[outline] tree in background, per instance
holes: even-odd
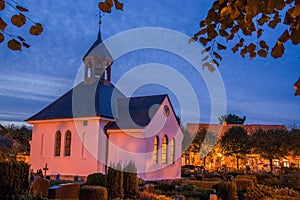
[[[4,158],[9,156],[9,154],[25,153],[29,153],[30,149],[30,146],[29,141],[31,140],[31,136],[32,132],[31,128],[26,126],[18,127],[19,126],[10,125],[4,129],[0,130],[0,143],[1,157]]]
[[[289,151],[288,150],[288,134],[287,130],[283,129],[270,129],[268,130],[258,129],[251,134],[250,139],[251,145],[253,152],[254,153],[259,154],[262,158],[267,159],[269,160],[270,164],[270,170],[272,173],[273,169],[273,159],[279,159],[283,158],[288,155]]]
[[[236,166],[238,170],[239,168],[239,159],[245,158],[246,154],[250,153],[249,140],[248,134],[244,128],[240,126],[235,126],[231,128],[222,136],[220,143],[221,149],[225,156],[234,156],[236,159]]]
[[[238,116],[234,114],[230,114],[226,115],[222,115],[222,116],[218,118],[221,125],[223,122],[227,122],[227,124],[244,124],[244,123],[246,119],[246,117],[245,116],[241,117]]]
[[[300,129],[295,127],[293,127],[288,133],[288,138],[287,143],[289,154],[293,156],[293,157],[300,156]]]

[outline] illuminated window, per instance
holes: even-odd
[[[54,152],[54,156],[60,156],[61,144],[61,132],[59,131],[57,131],[55,135],[55,145]]]
[[[163,137],[162,148],[162,164],[167,164],[167,158],[168,144],[168,140],[167,136],[165,136]]]
[[[154,164],[157,164],[158,162],[158,154],[159,140],[158,136],[157,135],[154,139],[154,155],[153,160]]]
[[[170,161],[171,164],[174,164],[175,158],[175,141],[174,137],[171,141],[171,144],[170,149],[171,147],[170,152],[171,156]]]
[[[64,152],[64,156],[70,156],[71,144],[71,132],[69,131],[68,130],[65,134],[65,143]]]
[[[44,146],[43,148],[44,144],[44,134],[42,134],[41,141],[41,146],[40,153],[40,157],[43,157],[43,150]]]

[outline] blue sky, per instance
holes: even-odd
[[[29,28],[29,24],[20,29],[10,26],[6,29],[22,36],[27,40],[31,47],[20,52],[14,52],[7,49],[5,43],[0,43],[0,122],[22,122],[27,118],[39,111],[72,87],[78,70],[82,64],[82,56],[96,39],[98,28],[98,12],[97,1],[48,1],[20,0],[20,4],[25,4],[29,9],[31,18],[43,24],[45,30],[40,37],[29,36],[26,32]],[[258,58],[251,60],[247,58],[242,58],[237,54],[232,54],[230,50],[222,52],[223,59],[219,68],[226,89],[227,105],[227,112],[247,117],[246,123],[271,124],[295,124],[300,125],[300,97],[294,97],[293,83],[300,77],[299,46],[293,46],[289,41],[286,46],[285,55],[279,59],[268,58],[264,59]],[[212,1],[206,0],[196,2],[192,1],[166,0],[158,1],[144,1],[126,0],[124,4],[124,12],[114,11],[110,14],[104,14],[102,26],[102,36],[104,40],[118,33],[135,28],[148,27],[161,27],[175,30],[184,34],[191,36],[198,31],[199,23],[205,16]],[[211,105],[209,93],[203,80],[188,69],[190,65],[182,59],[169,53],[152,50],[145,50],[132,52],[116,60],[113,66],[112,82],[114,83],[135,66],[154,62],[171,66],[184,75],[191,82],[199,100],[201,117],[199,121],[205,123],[209,122]],[[180,110],[179,102],[175,95],[167,88],[153,84],[143,86],[136,91],[135,95],[144,95],[162,93],[169,93],[176,111]],[[266,31],[265,41],[275,41],[274,31]],[[13,11],[7,10],[2,17],[6,20]],[[282,31],[282,27],[278,27],[275,32]],[[193,122],[192,118],[187,118],[186,122]],[[191,114],[194,110],[187,110]]]

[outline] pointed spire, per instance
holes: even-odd
[[[101,29],[102,19],[101,10],[99,10],[99,19],[98,24],[99,22],[98,33],[97,40],[101,42],[102,42],[101,33]]]

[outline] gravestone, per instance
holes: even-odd
[[[31,194],[34,196],[38,196],[47,197],[48,195],[48,190],[50,186],[50,185],[49,181],[43,178],[39,177],[37,178],[33,181],[33,182],[31,186]]]

